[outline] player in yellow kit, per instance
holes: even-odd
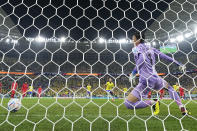
[[[128,89],[126,87],[124,88],[123,89],[124,95],[124,99],[126,97]]]
[[[87,86],[87,92],[89,98],[91,95],[91,85],[89,83]]]
[[[114,100],[114,95],[112,91],[113,86],[114,88],[114,83],[113,83],[111,78],[108,79],[110,80],[106,83],[105,87],[106,85],[106,91],[108,94],[109,97],[109,93],[111,95],[112,99],[113,102]]]
[[[178,93],[179,89],[179,85],[177,81],[175,85],[173,85],[174,92],[175,90],[179,96],[179,91]]]
[[[69,97],[69,92],[67,90],[65,93],[66,98],[67,97]]]
[[[33,90],[33,86],[30,85],[29,88],[28,93],[31,98],[32,96]]]
[[[174,90],[177,92],[178,92],[179,86],[179,85],[176,81],[176,85],[173,85]]]

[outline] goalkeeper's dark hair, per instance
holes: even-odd
[[[144,43],[145,37],[144,32],[136,32],[134,35],[138,41],[140,38],[140,43]]]

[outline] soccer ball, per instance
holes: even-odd
[[[9,111],[14,112],[18,111],[21,107],[21,103],[20,99],[14,98],[15,99],[10,99],[8,103],[8,109]]]

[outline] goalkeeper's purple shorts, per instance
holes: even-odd
[[[165,82],[161,77],[157,76],[153,76],[148,79],[140,79],[140,81],[138,85],[132,90],[131,94],[138,98],[138,100],[142,100],[140,99],[145,98],[151,89],[157,91],[158,91],[163,88],[164,88],[165,84],[164,84]]]

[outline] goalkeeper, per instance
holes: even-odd
[[[154,115],[157,115],[159,112],[159,106],[160,104],[158,100],[144,100],[143,102],[142,98],[147,95],[151,88],[152,89],[158,91],[167,86],[168,87],[168,91],[171,98],[171,99],[175,100],[182,114],[185,115],[187,112],[185,108],[181,102],[181,100],[177,93],[165,80],[158,76],[156,71],[155,68],[155,60],[156,56],[174,63],[179,66],[180,71],[186,69],[181,64],[174,60],[170,57],[162,53],[156,49],[151,47],[146,46],[144,43],[144,35],[139,34],[141,33],[136,33],[132,38],[134,43],[134,47],[132,51],[133,51],[136,64],[136,66],[132,72],[132,73],[130,77],[131,82],[135,84],[135,76],[138,72],[140,76],[139,79],[139,84],[134,88],[125,101],[125,106],[129,109],[138,109],[147,107],[153,105]]]

